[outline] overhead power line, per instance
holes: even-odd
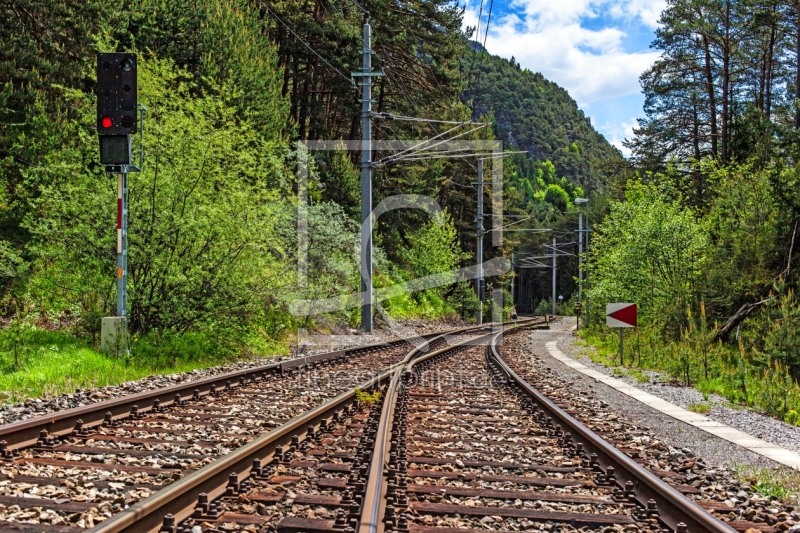
[[[308,44],[287,24],[275,13],[271,10],[269,6],[261,0],[259,0],[260,4],[279,22],[297,39],[310,51],[331,69],[351,84],[355,86],[355,82],[351,77],[347,76],[334,66]]]
[[[372,113],[373,118],[386,119],[392,120],[421,122],[457,125],[466,125],[470,124],[477,125],[481,125],[485,123],[469,121],[452,121],[438,120],[416,117],[410,117],[397,115],[387,112]]]

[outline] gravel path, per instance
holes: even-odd
[[[199,369],[184,373],[155,375],[113,386],[82,390],[73,394],[66,394],[49,398],[30,399],[20,404],[0,406],[0,425],[28,419],[58,411],[82,406],[132,394],[205,378],[221,374],[269,364],[282,360],[350,347],[374,344],[386,341],[396,340],[400,337],[389,329],[376,329],[371,335],[361,334],[356,330],[347,330],[338,334],[336,346],[324,345],[312,348],[304,345],[300,354],[295,346],[290,356],[266,356],[231,364]],[[464,326],[455,322],[410,320],[401,324],[400,336],[442,332]]]
[[[602,383],[569,368],[550,356],[545,346],[546,342],[557,341],[561,351],[596,370],[612,375],[611,369],[592,363],[586,355],[581,353],[586,349],[575,344],[576,338],[572,321],[558,320],[551,324],[551,330],[539,330],[528,333],[527,347],[534,365],[544,365],[559,376],[589,390],[595,397],[607,403],[620,415],[643,427],[649,428],[652,434],[675,448],[688,448],[702,457],[710,464],[719,467],[726,467],[732,464],[744,464],[768,467],[780,467],[777,463],[699,429],[674,419],[647,406]],[[749,410],[737,410],[716,405],[707,416],[741,430],[793,450],[800,450],[800,429]],[[643,384],[630,377],[613,375],[654,395],[683,407],[689,404],[702,402],[702,394],[694,389],[657,384]]]
[[[686,409],[689,405],[705,403],[711,405],[711,410],[702,415],[764,440],[800,453],[800,427],[791,425],[764,414],[745,407],[731,407],[731,402],[719,395],[710,394],[705,401],[702,393],[696,389],[671,383],[671,376],[651,371],[641,371],[651,379],[643,383],[628,375],[613,374],[613,369],[592,361],[586,352],[586,348],[575,353],[580,347],[575,346],[570,354],[586,366],[627,383]]]

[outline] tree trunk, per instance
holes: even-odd
[[[800,100],[800,0],[795,0],[794,5],[796,17],[795,24],[796,22],[796,42],[795,85],[795,95],[797,100]],[[797,106],[795,113],[795,128],[800,130],[800,106]]]
[[[755,312],[765,301],[760,302],[745,304],[720,328],[717,331],[711,341],[715,342],[719,340],[726,340],[732,331],[746,318]]]
[[[709,102],[709,116],[711,131],[711,147],[712,155],[715,159],[718,154],[718,139],[717,116],[715,89],[713,77],[712,64],[709,41],[707,36],[703,35],[702,40],[704,48],[705,62],[704,74],[706,79],[706,84]]]
[[[730,34],[730,2],[726,2],[725,21],[725,34],[723,44],[723,69],[722,92],[722,121],[721,136],[722,140],[721,151],[721,157],[726,163],[729,157],[728,150],[728,140],[729,134],[728,130],[730,109],[729,103],[730,97],[730,51],[731,47]]]
[[[774,21],[773,20],[771,31],[767,57],[766,79],[765,81],[766,89],[765,114],[768,121],[770,119],[772,106],[772,90],[774,67],[775,61],[774,52],[777,36],[777,29]]]

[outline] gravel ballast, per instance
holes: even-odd
[[[371,334],[362,334],[356,330],[349,330],[345,343],[334,346],[322,345],[317,347],[301,346],[302,352],[298,352],[297,347],[293,347],[293,355],[257,357],[249,360],[230,364],[198,369],[182,373],[153,375],[134,381],[127,382],[112,386],[81,390],[71,394],[65,394],[48,398],[33,398],[15,405],[0,406],[0,425],[28,419],[62,410],[69,409],[138,393],[202,379],[217,375],[270,364],[278,361],[341,349],[397,340],[401,337],[388,329],[377,329]],[[410,320],[402,323],[398,331],[403,336],[415,333],[419,335],[443,332],[465,326],[454,322]],[[337,339],[340,343],[343,336],[339,335]]]
[[[712,465],[723,467],[739,464],[767,467],[780,467],[777,463],[657,411],[604,384],[567,367],[549,355],[545,346],[547,342],[556,341],[560,350],[591,368],[615,377],[654,395],[684,408],[691,404],[703,402],[702,394],[694,389],[658,383],[643,384],[628,376],[619,376],[612,373],[612,369],[593,363],[583,352],[584,348],[576,345],[577,337],[573,328],[573,321],[560,319],[551,323],[551,329],[533,331],[528,334],[526,345],[532,358],[532,364],[536,360],[564,379],[572,380],[590,389],[596,397],[608,403],[620,416],[624,416],[641,426],[647,427],[658,437],[676,448],[690,448]],[[795,451],[800,450],[800,429],[753,411],[715,405],[711,412],[704,415],[740,430]],[[720,398],[711,396],[710,401],[725,401]],[[659,379],[655,373],[648,373],[652,379]]]

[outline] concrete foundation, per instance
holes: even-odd
[[[101,320],[101,328],[100,351],[105,354],[117,357],[127,355],[128,347],[128,340],[127,317],[103,317]]]

